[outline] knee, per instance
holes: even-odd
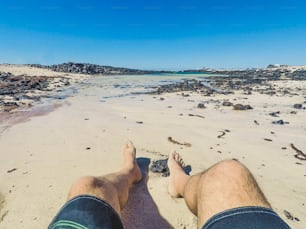
[[[241,163],[239,161],[233,160],[225,160],[218,163],[214,166],[212,167],[212,171],[214,174],[229,178],[238,178],[238,179],[244,176],[249,174],[249,170]]]

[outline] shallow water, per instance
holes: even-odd
[[[212,75],[206,74],[160,74],[158,75],[144,75],[104,76],[94,76],[84,82],[80,85],[80,89],[93,88],[92,93],[87,94],[87,96],[96,95],[97,91],[96,90],[99,90],[99,93],[104,99],[116,97],[120,97],[134,95],[151,92],[155,90],[159,85],[163,85],[178,82],[185,79],[196,79],[207,83],[207,79]],[[104,89],[100,91],[99,89]]]

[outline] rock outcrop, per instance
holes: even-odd
[[[94,64],[84,63],[76,63],[70,62],[61,64],[53,65],[49,65],[51,66],[34,64],[28,65],[32,67],[43,68],[58,72],[71,73],[85,74],[92,75],[118,75],[139,74],[148,74],[155,73],[155,71],[149,71],[133,69],[119,67],[105,66],[98,65]]]
[[[57,90],[62,87],[69,86],[70,84],[70,78],[60,77],[32,76],[22,75],[15,76],[11,73],[4,72],[0,72],[0,111],[4,111],[8,112],[20,106],[29,106],[35,101],[39,101],[42,97],[46,96],[51,92]]]

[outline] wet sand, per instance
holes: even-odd
[[[253,173],[273,207],[292,228],[302,229],[306,227],[306,192],[305,171],[306,161],[296,158],[296,153],[291,144],[306,154],[305,132],[306,128],[305,117],[306,109],[294,109],[293,104],[304,104],[306,93],[306,81],[279,81],[274,83],[276,88],[291,88],[291,94],[268,95],[257,92],[248,95],[242,90],[235,90],[233,95],[214,94],[207,96],[191,92],[187,98],[180,93],[167,93],[159,95],[141,94],[128,94],[135,89],[114,87],[115,82],[120,83],[120,78],[110,77],[101,85],[101,78],[93,78],[91,82],[79,86],[78,93],[61,101],[59,106],[41,115],[33,116],[27,121],[15,124],[4,130],[0,138],[1,159],[0,164],[0,191],[5,199],[5,203],[0,211],[0,228],[45,228],[65,201],[70,186],[78,177],[86,175],[98,175],[110,172],[120,168],[121,162],[120,148],[126,139],[132,139],[137,149],[137,155],[142,158],[142,168],[147,177],[131,191],[131,197],[123,215],[126,228],[196,228],[196,218],[189,212],[182,199],[172,199],[167,192],[168,177],[148,171],[149,161],[165,158],[173,150],[180,152],[186,164],[191,166],[191,175],[200,172],[222,159],[235,158],[247,165]],[[222,105],[223,101],[229,101],[238,104],[251,105],[254,109],[241,111]],[[272,124],[281,119],[289,123],[284,125]],[[284,209],[292,215],[294,219],[287,219]],[[270,113],[279,111],[278,117],[271,116]],[[206,108],[199,108],[198,103],[203,103]],[[129,78],[139,83],[140,78]],[[121,91],[126,96],[116,96]],[[141,210],[142,217],[138,217]]]

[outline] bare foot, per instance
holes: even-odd
[[[184,192],[184,188],[189,178],[189,177],[185,172],[183,168],[184,168],[185,164],[183,160],[179,154],[175,152],[169,154],[168,162],[168,166],[170,173],[170,177],[169,181],[168,190],[169,194],[173,197],[182,197]]]
[[[142,178],[142,174],[140,169],[137,163],[136,158],[136,149],[131,141],[128,141],[127,143],[123,145],[122,150],[123,159],[124,165],[124,169],[127,169],[131,175],[130,178],[131,183],[135,183],[139,182]]]

